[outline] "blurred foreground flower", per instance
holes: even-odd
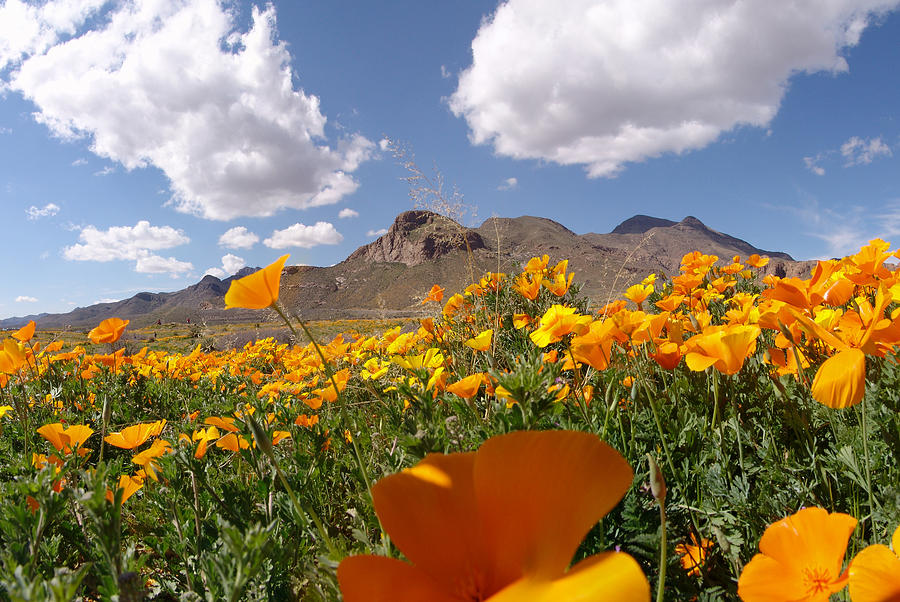
[[[879,544],[870,545],[857,554],[850,565],[849,574],[849,589],[852,602],[895,602],[900,600],[900,525],[893,533],[892,541],[893,552],[887,546]]]
[[[633,471],[620,454],[592,434],[569,431],[523,431],[489,438],[477,452],[428,455],[414,467],[380,480],[372,489],[375,508],[385,530],[412,564],[395,559],[371,555],[347,557],[339,566],[338,579],[346,601],[391,602],[475,600],[495,602],[577,600],[649,601],[649,584],[635,560],[625,553],[605,552],[585,559],[569,569],[570,562],[585,534],[620,500],[632,482]]]
[[[764,601],[769,602],[827,602],[833,594],[843,589],[848,583],[848,573],[841,570],[848,541],[858,522],[854,517],[840,513],[829,513],[821,508],[811,506],[768,526],[759,543],[760,552],[745,566],[738,583],[738,595],[746,602]]]
[[[231,308],[264,309],[272,306],[277,302],[279,295],[280,280],[282,271],[289,254],[286,254],[268,266],[245,277],[232,281],[230,286],[224,298],[226,309]]]

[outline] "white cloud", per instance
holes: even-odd
[[[61,34],[72,34],[78,26],[84,23],[85,19],[96,12],[108,0],[51,0],[39,6],[19,0],[7,0],[0,8],[0,73],[9,66],[16,64],[25,56],[44,52],[59,40]]]
[[[821,154],[814,157],[804,157],[803,159],[805,166],[817,176],[825,176],[826,170],[817,163],[823,158]]]
[[[36,220],[45,217],[51,217],[56,215],[59,211],[60,207],[54,203],[48,203],[42,209],[35,206],[31,206],[25,211],[29,220]]]
[[[93,302],[94,305],[98,304],[102,304],[115,303],[119,301],[121,299],[111,298],[101,298]],[[71,302],[70,305],[74,305]]]
[[[135,267],[135,271],[139,273],[158,274],[170,274],[174,279],[193,270],[193,265],[189,262],[180,261],[173,257],[165,258],[157,255],[149,254],[144,254],[138,258]]]
[[[378,237],[382,236],[388,232],[388,228],[382,228],[377,230],[371,229],[366,232],[366,236],[371,237]]]
[[[337,231],[331,223],[320,221],[311,227],[300,223],[296,223],[286,229],[273,231],[272,236],[264,240],[262,244],[274,249],[282,249],[292,247],[310,248],[321,244],[338,244],[343,240],[343,236]]]
[[[440,65],[440,70],[441,76],[443,79],[447,79],[451,77],[452,73],[447,69],[445,65],[441,64],[443,65]]]
[[[267,216],[286,208],[298,209],[335,203],[357,190],[358,184],[350,174],[370,156],[375,144],[360,135],[351,135],[331,146],[325,138],[326,117],[320,111],[319,97],[294,88],[294,75],[287,46],[277,39],[275,7],[252,8],[252,21],[247,32],[236,30],[238,11],[214,0],[137,0],[114,4],[84,32],[85,16],[93,13],[102,0],[52,0],[39,9],[8,0],[2,11],[16,12],[15,23],[28,31],[0,48],[0,66],[9,64],[9,86],[37,105],[36,119],[62,139],[88,137],[94,153],[130,169],[155,165],[169,178],[172,195],[170,202],[179,210],[211,219],[225,220],[243,216]],[[64,19],[53,11],[78,5],[68,10]]]
[[[155,227],[145,220],[141,220],[134,226],[115,226],[103,231],[89,225],[81,229],[79,237],[80,243],[64,248],[63,255],[67,260],[104,262],[116,260],[135,261],[135,271],[141,273],[167,273],[175,277],[190,272],[193,268],[191,263],[178,260],[172,257],[165,258],[150,252],[174,247],[188,243],[190,239],[181,231],[168,226]]]
[[[232,254],[227,254],[222,257],[222,261],[223,269],[229,274],[233,274],[242,268],[245,267],[246,263],[244,259]]]
[[[222,268],[214,267],[207,270],[203,275],[212,275],[220,279],[235,273],[246,265],[245,259],[232,254],[227,254],[222,257]]]
[[[103,231],[89,225],[81,229],[79,237],[80,243],[64,248],[65,259],[85,261],[138,260],[145,251],[166,249],[185,244],[191,241],[184,233],[169,226],[155,227],[145,220],[141,220],[134,227],[124,226],[115,226]]]
[[[506,179],[498,186],[497,190],[504,191],[511,190],[517,187],[518,181],[516,177],[511,177]]]
[[[78,158],[71,163],[72,166],[82,166],[87,164],[88,162],[86,159],[82,158]]]
[[[590,177],[614,177],[626,164],[669,153],[679,153],[704,147],[741,124],[766,128],[777,112],[791,76],[800,73],[848,71],[842,50],[855,45],[873,16],[899,5],[897,0],[795,0],[788,3],[720,1],[674,2],[667,0],[572,0],[562,3],[539,0],[507,0],[482,24],[472,44],[473,62],[460,76],[458,87],[448,102],[455,115],[465,117],[474,144],[492,144],[499,155],[585,165]]]
[[[34,297],[28,296],[20,296],[16,297],[15,302],[20,303],[33,303],[38,302],[38,299]]]
[[[8,134],[12,134],[12,129],[6,127],[0,126],[0,135]]]
[[[253,247],[259,240],[258,235],[249,231],[246,227],[238,226],[230,229],[221,235],[218,242],[219,246],[235,249],[248,249]]]
[[[338,214],[338,218],[340,219],[355,218],[359,216],[358,212],[350,208],[342,208]]]
[[[378,143],[379,148],[381,151],[385,151],[389,150],[392,144],[392,141],[388,138],[382,138]]]
[[[863,139],[855,136],[845,142],[841,147],[840,151],[845,160],[845,166],[849,166],[867,164],[871,163],[874,158],[881,156],[893,156],[890,147],[883,142],[880,137],[867,139]]]
[[[110,174],[115,173],[116,169],[114,166],[106,166],[99,170],[93,173],[94,176],[105,176]]]

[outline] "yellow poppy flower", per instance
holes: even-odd
[[[495,602],[577,600],[650,601],[649,585],[638,564],[626,553],[606,552],[589,557],[569,569],[570,561],[587,531],[616,505],[631,483],[633,474],[627,462],[613,449],[589,433],[566,431],[529,432],[521,431],[488,439],[477,452],[429,455],[415,466],[379,481],[372,489],[374,504],[382,525],[410,563],[396,559],[369,555],[346,557],[338,567],[338,579],[346,602],[392,602],[474,600]]]
[[[480,386],[484,382],[484,377],[482,373],[478,372],[451,384],[446,387],[447,391],[465,399],[470,399],[476,395]]]
[[[759,542],[760,552],[745,566],[738,583],[738,594],[744,602],[780,601],[803,602],[827,602],[833,594],[847,586],[848,576],[842,569],[845,553],[849,538],[858,523],[852,516],[840,513],[829,513],[822,508],[810,507],[768,526]]]
[[[713,326],[705,328],[703,333],[694,336],[687,340],[685,346],[686,350],[685,359],[688,367],[693,371],[702,371],[713,365],[722,374],[735,374],[740,370],[746,357],[755,353],[756,340],[761,331],[759,327],[754,325],[730,325],[722,327]]]
[[[485,351],[490,348],[493,333],[493,329],[489,329],[482,332],[475,337],[465,341],[465,345],[477,351]]]
[[[233,308],[262,309],[270,307],[277,302],[279,295],[280,280],[283,268],[290,254],[286,254],[268,266],[245,277],[233,281],[224,297],[226,309]]]
[[[567,307],[560,305],[552,305],[541,318],[539,328],[528,335],[536,346],[543,348],[562,339],[566,334],[573,333],[580,335],[588,332],[592,317],[578,314],[576,308]]]
[[[849,589],[852,602],[895,602],[900,599],[900,534],[900,525],[893,533],[892,541],[893,551],[886,546],[880,544],[870,545],[857,554],[849,567]]]

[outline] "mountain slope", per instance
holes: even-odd
[[[514,271],[533,256],[548,253],[553,261],[569,258],[569,270],[574,272],[585,294],[601,305],[651,272],[676,275],[682,255],[695,250],[717,255],[724,261],[755,253],[773,258],[763,273],[796,276],[807,275],[814,262],[797,262],[785,253],[760,250],[744,240],[710,229],[692,215],[679,222],[640,215],[627,219],[608,234],[591,233],[579,235],[551,219],[529,216],[514,218],[490,218],[476,228],[466,228],[444,216],[426,211],[401,212],[385,235],[359,248],[341,263],[330,267],[286,266],[282,278],[281,299],[289,309],[308,319],[366,318],[421,314],[420,299],[433,284],[439,284],[449,291],[462,290],[473,278],[487,271]],[[11,318],[0,322],[2,328],[14,328],[34,318],[40,328],[91,328],[104,318],[115,316],[130,320],[137,326],[161,322],[260,322],[275,319],[275,312],[237,309],[224,310],[224,295],[233,280],[254,271],[248,267],[225,281],[209,275],[181,291],[165,293],[140,293],[126,300],[76,309],[69,313]]]

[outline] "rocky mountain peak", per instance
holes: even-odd
[[[472,250],[485,248],[485,243],[479,234],[460,225],[452,219],[430,211],[412,210],[399,214],[387,232],[375,241],[358,249],[348,257],[347,261],[358,259],[373,262],[399,262],[411,267],[421,264],[456,250],[466,250],[467,246]]]
[[[669,220],[640,214],[632,217],[620,223],[612,232],[612,234],[641,234],[646,232],[655,227],[667,227],[675,225],[676,222]]]
[[[697,218],[693,216],[686,216],[678,225],[689,228],[697,229],[702,230],[708,230],[707,226]]]

